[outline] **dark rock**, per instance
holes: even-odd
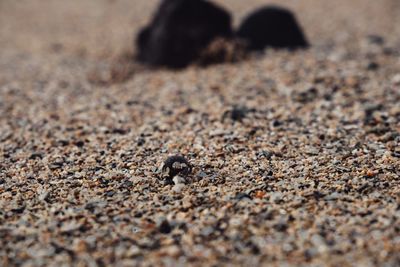
[[[297,92],[292,95],[292,100],[304,104],[314,101],[318,96],[318,90],[315,88],[313,87],[301,92]]]
[[[59,140],[58,143],[60,146],[65,146],[69,145],[69,141],[67,140]]]
[[[374,113],[374,112],[383,110],[383,105],[379,104],[380,105],[370,105],[365,108],[364,113],[365,113],[364,120],[364,125],[375,125],[376,123],[376,121],[373,115]]]
[[[314,198],[319,199],[324,197],[326,195],[324,193],[317,190],[314,190],[313,194]]]
[[[133,186],[133,182],[128,180],[123,182],[123,187],[126,188],[131,188]]]
[[[35,159],[42,159],[44,156],[44,154],[40,152],[35,152],[31,154],[29,158],[30,159],[34,160]]]
[[[80,140],[78,141],[76,141],[75,144],[77,147],[83,147],[85,143],[83,142],[85,141]]]
[[[251,253],[255,255],[257,255],[261,253],[261,251],[259,247],[257,245],[250,241],[249,240],[246,244],[246,245],[250,250]]]
[[[262,158],[264,157],[268,159],[272,159],[271,158],[274,154],[274,153],[269,151],[263,150],[258,152],[257,153],[257,158]]]
[[[173,68],[183,68],[198,58],[202,50],[206,48],[212,40],[218,37],[228,37],[232,35],[231,22],[231,18],[229,13],[221,8],[207,1],[201,0],[163,0],[150,24],[139,32],[136,41],[138,53],[138,60],[146,64],[154,66],[163,66]]]
[[[91,213],[95,213],[94,212],[96,208],[96,203],[91,202],[93,203],[88,203],[85,205],[85,209],[91,212]]]
[[[164,234],[168,234],[172,231],[172,227],[171,226],[167,220],[163,220],[159,223],[158,227],[159,231]]]
[[[50,245],[54,248],[54,252],[55,254],[59,254],[65,252],[71,257],[75,257],[75,252],[54,242],[50,242]]]
[[[249,194],[245,193],[238,193],[235,197],[236,200],[240,200],[247,199],[252,200],[252,198]]]
[[[273,120],[271,124],[273,128],[274,127],[278,127],[282,125],[282,122],[278,120]]]
[[[240,121],[246,117],[247,110],[248,109],[239,107],[235,107],[231,110],[230,115],[231,119],[235,121]]]
[[[145,144],[145,139],[142,137],[138,137],[140,138],[137,138],[136,142],[137,146],[141,146]]]
[[[11,209],[12,212],[19,214],[23,213],[26,207],[25,206],[21,206],[16,208]]]
[[[63,166],[63,162],[54,162],[48,165],[48,166],[50,170],[54,170],[59,169]]]
[[[254,109],[250,109],[246,107],[242,106],[233,106],[232,109],[225,111],[222,117],[222,121],[225,121],[225,119],[230,118],[231,120],[241,122],[245,117],[246,119],[247,114],[251,112],[255,112],[255,110]]]
[[[251,50],[261,50],[267,47],[278,48],[286,48],[290,49],[305,48],[309,46],[309,44],[301,28],[292,12],[284,8],[272,6],[268,6],[257,10],[244,19],[237,32],[238,37],[242,38],[248,42],[248,48]]]
[[[253,136],[257,133],[258,130],[260,130],[260,127],[256,127],[252,128],[248,133],[248,136],[252,137]]]
[[[116,194],[115,193],[114,191],[107,191],[106,193],[105,191],[105,196],[108,197],[112,197]]]
[[[379,65],[378,63],[374,62],[370,62],[367,66],[367,68],[366,66],[367,70],[372,71],[378,70],[380,66]]]
[[[377,45],[383,45],[385,43],[385,39],[381,36],[377,35],[369,35],[368,37],[367,35],[367,40],[368,38],[369,43]]]
[[[394,157],[400,158],[400,152],[394,151],[392,154],[393,158]]]
[[[283,222],[280,222],[276,224],[272,227],[277,231],[281,232],[285,232],[286,231],[288,227],[287,223]]]
[[[392,47],[384,47],[383,50],[383,54],[387,56],[400,56],[400,50]]]
[[[113,134],[117,134],[124,135],[128,133],[129,131],[125,129],[119,128],[114,128],[112,131]]]
[[[143,213],[139,211],[135,213],[134,216],[136,218],[141,218],[143,215]]]

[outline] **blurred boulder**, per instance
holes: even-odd
[[[237,32],[237,36],[247,41],[249,50],[262,50],[267,47],[278,48],[286,48],[290,49],[305,48],[309,46],[308,42],[303,33],[301,28],[292,12],[284,8],[272,6],[268,6],[256,10],[244,19]]]
[[[230,38],[232,36],[231,19],[230,14],[226,11],[210,2],[202,0],[163,0],[153,18],[150,24],[140,31],[136,39],[136,43],[138,55],[138,60],[143,63],[154,66],[163,66],[171,68],[184,68],[198,58],[202,50],[206,48],[215,38],[220,37]]]

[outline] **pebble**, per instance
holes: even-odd
[[[167,219],[164,219],[160,220],[157,226],[159,231],[161,232],[159,233],[165,234],[169,234],[172,230],[172,228],[170,224]]]
[[[178,175],[179,176],[175,176],[173,179],[173,181],[175,185],[180,184],[184,184],[186,183],[186,179],[185,178]]]
[[[175,184],[172,188],[172,190],[176,193],[181,193],[184,188],[185,188],[185,184],[181,183],[177,183],[179,184]]]
[[[400,85],[400,73],[395,75],[392,77],[392,83],[395,85]]]

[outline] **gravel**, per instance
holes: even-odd
[[[0,266],[7,266],[276,266],[400,266],[400,45],[397,1],[385,0],[372,2],[339,0],[333,4],[314,0],[281,2],[296,13],[313,46],[310,50],[293,52],[269,50],[233,64],[221,64],[203,68],[192,66],[179,72],[139,69],[127,80],[95,85],[86,78],[94,68],[108,68],[113,59],[132,46],[133,31],[145,24],[155,4],[151,1],[79,1],[65,2],[46,0],[39,3],[31,1],[6,1],[0,3],[0,141]],[[158,167],[171,155],[183,155],[193,167],[184,184],[177,178],[176,183],[162,183]],[[260,1],[217,1],[231,10],[238,20],[259,5]],[[322,20],[328,8],[330,19]]]

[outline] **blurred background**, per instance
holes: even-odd
[[[155,0],[87,0],[83,1],[75,0],[66,1],[56,0],[1,0],[0,5],[0,38],[1,56],[12,53],[67,53],[81,57],[98,58],[106,57],[132,48],[134,34],[151,19],[151,15],[160,2]],[[283,0],[279,1],[259,0],[217,0],[216,2],[232,13],[235,25],[239,23],[241,19],[256,8],[268,4],[276,4],[289,8],[295,13],[305,32],[313,45],[327,45],[335,44],[346,45],[350,49],[357,49],[358,41],[360,37],[372,34],[384,37],[387,42],[398,42],[400,34],[400,0],[394,0],[338,0],[334,1],[322,0]]]

